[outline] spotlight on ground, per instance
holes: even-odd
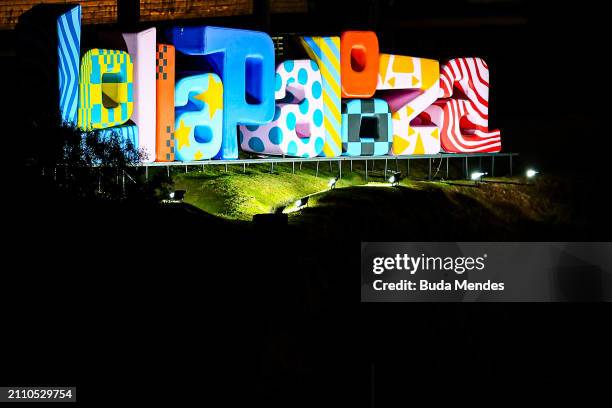
[[[397,186],[401,180],[402,178],[401,172],[393,172],[393,173],[389,179],[388,178],[389,184],[390,182],[392,186]]]
[[[526,177],[529,179],[534,178],[539,172],[533,169],[528,169],[526,172]]]
[[[334,189],[339,178],[340,177],[336,176],[329,181],[328,185],[330,189]]]
[[[471,180],[477,182],[481,180],[483,176],[487,175],[487,173],[485,172],[473,172],[471,175]]]
[[[168,199],[164,199],[163,198],[162,203],[167,204],[172,204],[181,203],[183,202],[186,191],[184,190],[176,190],[174,191],[169,193],[168,195]]]
[[[298,199],[295,203],[295,208],[298,209],[299,209],[308,205],[309,197],[304,197],[300,199]]]

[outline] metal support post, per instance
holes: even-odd
[[[447,156],[446,161],[446,179],[449,179],[449,159]]]

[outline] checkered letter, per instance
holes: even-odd
[[[98,49],[92,49],[85,53],[81,60],[79,88],[78,126],[84,130],[103,129],[120,125],[126,122],[131,116],[134,108],[133,99],[133,66],[129,54],[123,51]]]
[[[171,162],[175,160],[174,148],[175,144],[174,127],[175,114],[174,109],[175,73],[175,50],[172,45],[162,44],[158,44],[157,48],[156,65],[156,154],[156,161],[161,162]]]
[[[342,147],[343,155],[348,156],[382,156],[388,153],[392,145],[392,136],[391,113],[388,105],[383,99],[354,99],[342,102]]]

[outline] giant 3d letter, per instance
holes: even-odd
[[[93,49],[85,53],[81,61],[79,89],[78,126],[84,130],[102,129],[121,125],[129,119],[133,110],[133,66],[129,54],[123,51],[113,50]]]
[[[157,48],[156,67],[156,129],[156,161],[163,162],[169,162],[174,161],[175,157],[174,150],[175,143],[174,130],[175,113],[174,108],[175,76],[175,48],[171,45],[163,44],[159,44]]]
[[[181,161],[189,161],[209,159],[217,155],[222,147],[223,99],[223,85],[220,78],[213,73],[185,77],[177,82],[175,92],[176,115],[175,122],[175,159]]]
[[[238,157],[237,125],[259,125],[267,123],[273,119],[275,107],[274,92],[274,80],[275,70],[273,41],[266,33],[253,31],[214,27],[175,27],[168,32],[177,50],[188,55],[203,56],[221,78],[224,86],[223,113],[223,145],[217,157],[225,159],[234,159]]]
[[[151,28],[138,33],[124,33],[123,37],[125,41],[134,66],[134,76],[133,87],[135,107],[132,119],[138,127],[139,141],[139,148],[143,150],[146,156],[144,161],[155,162],[156,154],[156,81],[155,77],[156,55],[156,28]]]
[[[309,158],[318,156],[322,152],[325,139],[323,124],[323,110],[322,83],[320,71],[316,63],[311,60],[290,60],[278,65],[276,73],[276,90],[275,97],[278,102],[273,121],[267,124],[258,126],[240,126],[241,146],[243,150],[267,154]]]
[[[341,37],[341,50],[340,54],[341,66],[341,76],[342,98],[369,98],[373,96],[376,90],[379,70],[379,50],[378,39],[376,33],[369,31],[345,31]]]
[[[500,130],[488,130],[488,110],[489,72],[486,64],[481,58],[460,58],[451,60],[442,67],[440,82],[440,99],[427,109],[421,116],[427,121],[431,121],[441,127],[440,139],[443,151],[456,153],[465,152],[499,152],[501,148]]]
[[[71,125],[77,125],[81,26],[81,5],[39,4],[20,16],[17,27],[19,67],[17,71],[21,79],[20,88],[22,98],[31,98],[36,94],[36,108],[29,108],[29,104],[22,103],[24,116],[38,122],[47,115],[53,122],[61,122]]]
[[[391,115],[388,104],[383,99],[368,99],[366,100],[349,100],[342,103],[342,140],[343,154],[347,156],[377,156],[386,155],[391,147],[392,143]]]
[[[379,96],[387,101],[392,112],[393,134],[393,145],[390,154],[395,155],[436,154],[440,152],[439,126],[426,121],[418,115],[435,102],[439,95],[439,65],[438,61],[422,58],[384,54],[380,55],[380,74],[378,80],[378,89],[382,91]]]
[[[81,6],[80,5],[73,8],[69,11],[58,18],[58,28],[59,46],[58,50],[59,58],[59,80],[60,98],[59,103],[61,115],[63,122],[76,125],[77,121],[79,65],[80,53]]]
[[[325,157],[334,157],[342,155],[342,146],[341,129],[342,125],[341,110],[341,81],[340,58],[340,37],[302,37],[301,42],[309,57],[315,61],[319,67],[321,72],[323,83],[324,125],[326,138],[323,153]]]

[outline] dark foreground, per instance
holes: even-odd
[[[265,230],[246,223],[224,221],[189,206],[138,206],[92,203],[24,196],[5,217],[12,223],[6,235],[2,306],[5,315],[2,384],[77,384],[81,404],[151,401],[179,405],[187,399],[205,402],[219,396],[223,406],[252,405],[296,407],[341,406],[391,406],[425,395],[430,399],[455,398],[452,393],[425,394],[429,388],[458,386],[478,392],[485,384],[515,382],[553,389],[579,373],[582,379],[602,380],[596,370],[612,362],[602,350],[610,347],[609,309],[606,305],[388,304],[359,304],[359,241],[364,240],[530,240],[597,239],[606,231],[596,222],[588,232],[577,215],[575,224],[533,222],[516,214],[503,219],[477,202],[450,203],[449,198],[433,191],[375,189],[354,195],[350,189],[334,191],[319,207],[306,209],[287,229]],[[588,200],[590,220],[598,204]]]

